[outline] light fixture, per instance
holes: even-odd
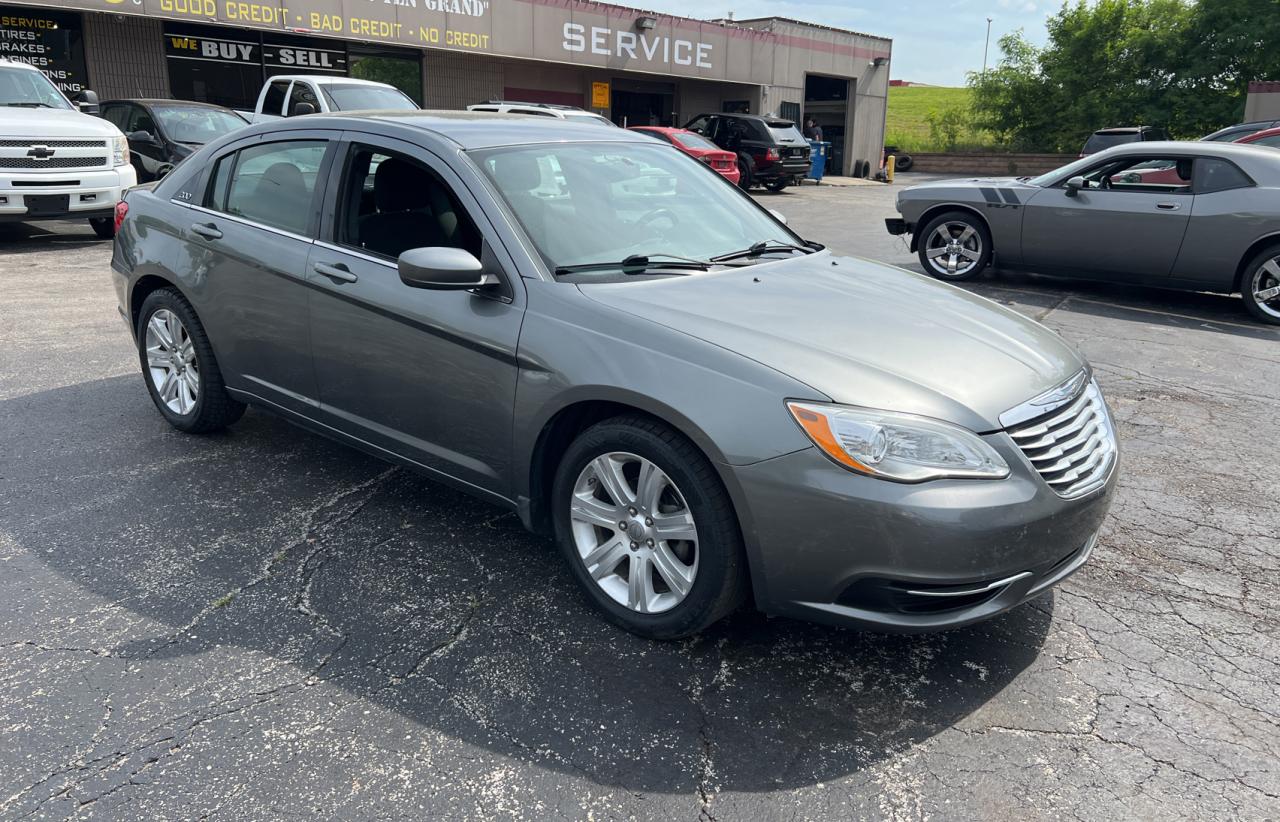
[[[657,18],[650,16],[642,16],[636,20],[636,28],[643,30],[651,30],[655,28],[657,24]]]
[[[871,62],[871,67],[878,68],[884,66],[888,62],[888,58],[883,56],[879,56],[874,58]]]

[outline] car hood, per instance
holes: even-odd
[[[953,422],[980,432],[998,430],[1000,414],[1064,382],[1086,366],[1084,359],[1073,347],[1049,329],[991,301],[937,280],[871,261],[819,253],[802,258],[690,276],[578,286],[586,297],[745,356],[803,383],[822,395],[808,398],[924,415]]]
[[[120,135],[119,130],[107,120],[77,111],[37,108],[5,107],[3,116],[0,120],[0,135],[7,137],[50,139],[73,137],[107,138]]]
[[[954,178],[929,181],[911,185],[908,190],[925,190],[947,188],[966,188],[973,189],[1013,187],[1035,189],[1027,181],[1030,177],[976,177],[974,178]]]

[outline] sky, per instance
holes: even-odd
[[[731,10],[737,18],[780,16],[893,38],[892,78],[937,85],[958,86],[965,83],[966,72],[981,70],[987,16],[992,17],[990,63],[997,62],[996,41],[1003,34],[1021,27],[1033,43],[1042,44],[1046,36],[1044,20],[1061,7],[1061,0],[802,0],[697,0],[617,0],[626,4],[666,13],[705,18],[724,17]]]

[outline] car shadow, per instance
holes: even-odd
[[[554,546],[523,531],[513,515],[252,410],[227,433],[189,437],[170,430],[153,409],[138,376],[121,376],[0,401],[0,421],[18,446],[0,453],[0,533],[100,607],[143,618],[109,653],[157,681],[202,670],[214,649],[237,647],[287,663],[299,682],[324,682],[430,729],[514,759],[636,791],[691,792],[712,775],[720,790],[767,791],[810,785],[850,775],[949,728],[989,701],[1037,659],[1053,618],[1052,594],[979,626],[924,637],[868,634],[741,613],[696,638],[678,643],[649,643],[607,625],[586,605]],[[252,694],[259,684],[245,676],[239,686]],[[217,699],[229,698],[224,679]]]
[[[84,248],[97,245],[110,245],[110,240],[99,239],[86,221],[48,221],[44,222],[0,222],[0,253],[13,254]]]

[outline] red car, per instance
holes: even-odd
[[[1249,135],[1235,141],[1242,144],[1252,144],[1276,148],[1280,148],[1280,128],[1270,128]]]
[[[676,146],[685,153],[709,165],[734,185],[738,185],[740,178],[736,155],[732,152],[721,149],[707,138],[694,132],[685,129],[666,127],[632,127],[628,130],[643,132]]]

